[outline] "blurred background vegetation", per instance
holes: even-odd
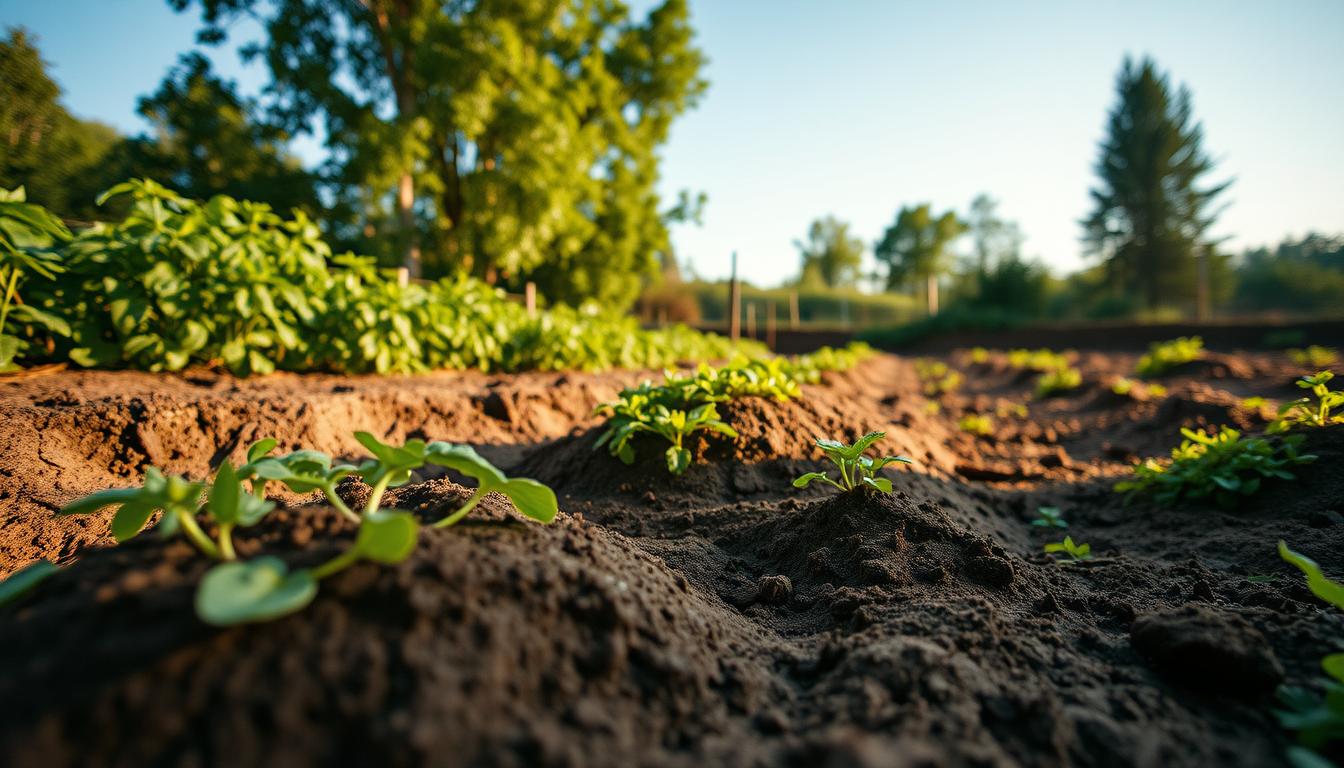
[[[674,121],[703,97],[709,85],[685,0],[665,0],[640,19],[612,2],[449,3],[317,0],[166,0],[174,10],[199,18],[201,46],[238,46],[246,59],[265,63],[269,79],[261,98],[245,97],[197,51],[187,52],[137,107],[152,130],[133,136],[70,114],[31,33],[11,27],[0,42],[0,188],[26,187],[28,197],[75,225],[121,217],[126,211],[94,205],[99,192],[128,177],[153,178],[191,199],[223,194],[310,213],[337,251],[351,249],[428,279],[464,273],[517,293],[532,282],[545,302],[632,310],[647,323],[727,324],[727,282],[706,280],[679,265],[668,234],[671,224],[696,222],[707,199],[688,189],[671,201],[658,195],[660,153]],[[1169,320],[1275,313],[1292,316],[1344,314],[1344,234],[1315,233],[1236,253],[1210,234],[1232,184],[1205,150],[1192,93],[1147,57],[1120,61],[1104,138],[1097,149],[1091,211],[1078,227],[1091,267],[1060,276],[1024,253],[1019,225],[1000,216],[989,192],[956,211],[922,203],[899,205],[879,239],[867,243],[838,212],[780,225],[799,232],[779,286],[743,286],[743,312],[763,326],[770,315],[781,327],[862,328],[916,323],[921,329],[995,327],[1040,321]],[[291,139],[321,126],[326,161],[307,168],[289,150]],[[261,21],[265,38],[244,44],[231,42],[228,30],[241,16]]]

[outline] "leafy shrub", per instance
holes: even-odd
[[[1037,379],[1036,388],[1036,396],[1042,398],[1048,397],[1078,388],[1082,382],[1081,372],[1071,367],[1065,367],[1046,372]]]
[[[1311,397],[1304,397],[1283,404],[1279,409],[1277,419],[1269,425],[1267,431],[1274,433],[1282,433],[1298,426],[1313,426],[1320,427],[1336,424],[1344,424],[1344,391],[1330,391],[1329,382],[1335,377],[1331,371],[1321,371],[1314,375],[1303,377],[1295,383],[1300,388],[1310,390],[1315,399]]]
[[[300,213],[286,220],[264,205],[218,196],[203,204],[186,199],[151,181],[130,181],[112,188],[102,198],[128,198],[131,206],[125,220],[82,230],[62,251],[66,272],[57,280],[34,284],[29,312],[44,311],[50,318],[70,318],[70,340],[57,339],[54,353],[83,366],[178,370],[189,365],[222,365],[237,375],[262,374],[272,370],[399,373],[444,369],[502,371],[664,367],[685,360],[725,359],[739,353],[762,356],[767,350],[755,341],[738,343],[678,326],[656,331],[643,331],[635,320],[586,308],[559,307],[532,315],[497,290],[468,277],[404,284],[363,256],[332,254],[315,223]],[[34,331],[39,319],[15,316]]]
[[[1301,349],[1289,349],[1285,352],[1295,364],[1312,369],[1317,370],[1333,365],[1339,360],[1338,351],[1333,348],[1316,345],[1311,345]]]
[[[1200,358],[1203,353],[1203,339],[1198,336],[1180,338],[1164,342],[1157,342],[1150,345],[1149,352],[1140,358],[1136,367],[1136,374],[1142,378],[1150,378],[1163,375],[1175,367]]]
[[[71,234],[61,222],[40,206],[26,202],[25,190],[21,187],[13,191],[0,189],[0,373],[17,368],[13,360],[27,350],[35,334],[43,332],[63,336],[69,333],[68,324],[60,317],[21,300],[20,291],[24,284],[35,277],[51,280],[64,269],[52,246],[69,239]],[[11,320],[21,327],[20,334],[8,333],[8,326]]]
[[[385,490],[409,482],[413,471],[429,464],[450,468],[478,480],[478,488],[462,507],[434,523],[434,527],[451,526],[471,511],[485,494],[495,491],[507,497],[521,514],[543,523],[552,522],[557,512],[556,496],[548,487],[529,479],[507,477],[468,446],[413,440],[400,447],[384,444],[367,432],[357,432],[355,436],[374,456],[357,466],[333,465],[330,457],[315,451],[300,451],[283,456],[270,456],[277,442],[271,438],[254,443],[247,452],[248,463],[237,469],[225,461],[209,484],[164,475],[150,467],[141,487],[105,490],[69,503],[58,515],[87,514],[115,506],[110,532],[119,543],[138,535],[155,512],[163,513],[157,527],[166,537],[182,533],[201,554],[219,562],[203,576],[195,595],[195,611],[204,622],[218,626],[271,620],[300,610],[316,596],[319,581],[364,560],[387,564],[403,561],[415,548],[421,524],[410,513],[379,508]],[[275,481],[300,494],[320,489],[337,511],[359,526],[355,540],[346,551],[315,567],[291,571],[281,559],[269,555],[241,561],[235,552],[232,535],[236,528],[257,525],[275,506],[265,499],[266,484]],[[373,488],[361,512],[353,513],[335,493],[335,483],[349,474],[362,477]],[[201,524],[202,515],[215,528],[212,536]]]
[[[1174,504],[1180,501],[1212,498],[1224,507],[1234,505],[1238,497],[1256,493],[1265,477],[1293,479],[1292,466],[1314,461],[1317,456],[1297,454],[1300,436],[1274,440],[1266,438],[1242,438],[1238,431],[1224,425],[1215,436],[1182,427],[1183,441],[1172,452],[1171,460],[1165,463],[1150,459],[1133,467],[1134,478],[1116,483],[1115,490],[1133,496],[1149,493],[1160,504]]]
[[[885,456],[875,459],[864,454],[868,447],[885,436],[885,432],[870,432],[851,445],[834,440],[817,439],[816,445],[836,466],[839,471],[839,480],[834,480],[824,472],[809,472],[792,481],[795,488],[804,488],[814,481],[825,482],[844,492],[859,488],[871,488],[888,494],[893,491],[890,479],[876,476],[885,465],[896,463],[912,464],[912,459],[902,456]]]

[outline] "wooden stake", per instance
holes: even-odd
[[[536,298],[536,287],[534,282],[529,281],[525,285],[525,304],[527,313],[529,317],[535,317],[537,313]]]
[[[740,326],[741,314],[741,297],[740,286],[737,279],[737,253],[733,250],[731,258],[731,269],[729,287],[729,338],[734,341],[740,338],[741,330]]]
[[[774,351],[776,347],[776,306],[774,300],[768,300],[766,306],[766,344],[769,349]]]
[[[798,293],[797,290],[791,290],[789,294],[790,308],[790,330],[798,330],[800,326],[800,317]]]

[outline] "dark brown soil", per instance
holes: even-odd
[[[682,479],[667,477],[658,444],[641,444],[632,468],[591,447],[597,428],[590,409],[639,374],[493,377],[447,374],[394,380],[280,376],[247,383],[211,375],[61,374],[0,385],[0,411],[11,448],[0,460],[0,572],[43,556],[71,564],[18,605],[0,611],[0,751],[6,765],[856,765],[1278,766],[1290,741],[1271,715],[1278,683],[1317,685],[1319,657],[1338,648],[1344,616],[1323,608],[1273,549],[1282,537],[1338,575],[1344,529],[1344,427],[1312,431],[1303,448],[1321,457],[1293,482],[1276,481],[1238,507],[1125,505],[1109,488],[1135,458],[1166,454],[1183,426],[1262,427],[1271,410],[1245,407],[1245,397],[1292,398],[1295,367],[1276,354],[1221,356],[1162,380],[1170,394],[1115,396],[1109,383],[1132,370],[1135,355],[1082,354],[1083,387],[1059,397],[1031,401],[1032,376],[950,355],[969,383],[931,409],[907,360],[882,356],[812,388],[801,402],[742,401],[722,410],[742,437],[695,442],[696,462]],[[397,567],[359,565],[325,582],[312,607],[275,623],[216,631],[193,618],[190,595],[206,564],[184,544],[147,534],[119,547],[106,546],[105,519],[52,520],[51,510],[87,491],[133,482],[149,463],[197,477],[259,435],[351,456],[361,453],[347,433],[361,426],[395,440],[413,436],[473,443],[502,463],[555,486],[564,512],[552,527],[521,521],[494,498],[458,528],[425,532],[413,557]],[[893,496],[792,490],[791,477],[821,466],[811,440],[884,428],[883,451],[910,454],[918,465],[892,472]],[[330,510],[292,497],[283,511],[241,538],[240,548],[304,564],[330,556],[351,532]],[[1040,552],[1057,535],[1027,525],[1039,505],[1060,506],[1074,539],[1092,544],[1095,561],[1059,566]],[[396,490],[389,503],[433,516],[458,504],[467,491],[440,476]],[[959,431],[960,415],[1001,411],[989,438]],[[1028,402],[1026,419],[1005,407]]]

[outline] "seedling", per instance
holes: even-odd
[[[1323,658],[1320,665],[1328,678],[1325,683],[1325,697],[1319,699],[1304,689],[1286,686],[1280,689],[1279,698],[1285,709],[1275,711],[1276,716],[1284,727],[1296,731],[1299,745],[1290,751],[1291,762],[1298,766],[1327,766],[1332,764],[1316,753],[1331,742],[1344,738],[1344,653],[1332,653]],[[1308,587],[1313,594],[1338,609],[1344,610],[1344,585],[1325,576],[1318,565],[1311,559],[1288,548],[1285,542],[1279,541],[1278,550],[1281,557],[1302,571],[1306,578]]]
[[[1068,523],[1062,518],[1060,509],[1056,507],[1042,506],[1037,508],[1037,518],[1031,521],[1032,526],[1044,528],[1054,528],[1063,529],[1068,527]]]
[[[1311,376],[1306,376],[1295,382],[1299,388],[1310,390],[1315,399],[1311,397],[1305,397],[1285,403],[1279,409],[1277,419],[1268,426],[1267,431],[1273,433],[1281,433],[1300,426],[1324,427],[1333,424],[1344,424],[1344,391],[1330,391],[1329,382],[1335,377],[1331,371],[1325,370]]]
[[[1319,370],[1333,365],[1339,361],[1338,351],[1333,348],[1316,345],[1312,345],[1302,349],[1289,349],[1285,351],[1293,362],[1300,366],[1315,370]]]
[[[1028,406],[1024,403],[1012,403],[1000,402],[996,407],[996,417],[1003,418],[1013,417],[1019,419],[1026,419],[1029,414]]]
[[[923,411],[929,415],[936,415],[940,413],[942,409],[941,404],[933,400],[927,400],[923,405]]]
[[[330,457],[314,451],[300,451],[276,458],[269,455],[278,442],[270,438],[257,442],[247,450],[248,462],[236,471],[228,461],[219,466],[203,505],[206,484],[168,476],[150,467],[142,487],[103,491],[67,504],[58,514],[88,514],[110,506],[116,507],[110,530],[119,543],[137,535],[156,511],[164,513],[157,527],[165,536],[181,532],[206,557],[220,561],[201,580],[195,598],[196,611],[203,621],[218,626],[270,620],[300,610],[316,596],[318,582],[362,560],[390,564],[402,561],[414,550],[420,526],[410,513],[379,508],[385,490],[408,482],[413,470],[432,464],[449,468],[478,480],[478,487],[462,507],[432,524],[437,528],[452,525],[469,513],[487,493],[497,492],[509,499],[521,514],[547,524],[558,513],[555,495],[548,487],[529,479],[509,478],[467,446],[413,440],[400,447],[384,444],[365,431],[354,435],[374,456],[357,467],[332,465]],[[233,529],[258,524],[275,506],[263,497],[268,481],[278,481],[296,492],[322,491],[342,514],[360,525],[354,543],[346,551],[313,568],[291,571],[281,559],[268,556],[240,562],[233,546]],[[349,509],[335,493],[335,484],[346,475],[359,475],[373,487],[359,514]],[[208,535],[198,519],[203,513],[215,528],[214,538]]]
[[[635,458],[635,451],[631,441],[636,434],[651,433],[662,437],[671,444],[665,451],[666,466],[671,474],[680,475],[689,467],[692,458],[689,450],[684,447],[684,438],[698,431],[705,430],[736,438],[737,432],[720,419],[714,403],[706,403],[689,411],[669,409],[662,405],[655,405],[646,411],[616,413],[609,422],[608,428],[594,445],[594,451],[606,444],[610,452],[627,465],[632,464]]]
[[[885,436],[885,432],[870,432],[851,445],[828,439],[817,439],[816,444],[839,469],[839,481],[833,479],[824,472],[809,472],[792,481],[795,488],[804,488],[814,481],[825,482],[844,492],[863,487],[875,489],[884,493],[892,493],[891,480],[876,475],[886,465],[896,463],[912,464],[913,460],[903,456],[883,456],[876,459],[865,455],[866,449]]]
[[[986,364],[989,360],[990,356],[989,350],[983,347],[974,347],[969,351],[969,356],[972,363],[980,365]]]
[[[1118,482],[1113,488],[1132,497],[1150,493],[1159,504],[1174,504],[1182,500],[1197,500],[1211,497],[1221,505],[1232,506],[1240,496],[1252,495],[1259,490],[1263,478],[1293,479],[1292,466],[1314,461],[1316,456],[1296,453],[1302,437],[1291,437],[1272,440],[1265,438],[1242,438],[1238,431],[1224,425],[1217,434],[1211,435],[1185,428],[1180,429],[1184,439],[1172,452],[1171,460],[1165,463],[1150,459],[1134,467],[1134,479]]]
[[[37,587],[41,583],[59,571],[59,567],[45,560],[39,560],[14,572],[0,583],[0,607],[17,601]]]
[[[1247,410],[1257,411],[1272,404],[1269,400],[1260,396],[1247,397],[1241,401],[1241,407]]]
[[[1069,367],[1070,363],[1069,357],[1064,354],[1055,352],[1049,349],[1042,348],[1037,350],[1019,349],[1013,349],[1008,352],[1008,363],[1011,368],[1019,370],[1029,370],[1043,373]]]
[[[1142,378],[1151,378],[1163,375],[1178,366],[1200,358],[1203,353],[1203,342],[1201,336],[1183,337],[1164,342],[1157,342],[1150,345],[1149,352],[1140,358],[1136,367],[1136,374]]]
[[[1036,395],[1040,398],[1044,398],[1075,389],[1082,384],[1082,373],[1073,367],[1065,367],[1046,372],[1038,378],[1036,386]]]
[[[915,370],[918,377],[923,383],[925,395],[934,396],[951,392],[959,388],[963,382],[963,376],[959,371],[953,370],[944,362],[927,358],[921,358],[914,361]]]
[[[1075,544],[1071,537],[1066,536],[1062,542],[1048,543],[1044,545],[1044,552],[1048,554],[1062,554],[1067,557],[1055,560],[1060,564],[1072,564],[1092,559],[1090,544]]]
[[[993,434],[994,430],[994,425],[993,420],[990,416],[982,414],[966,414],[959,419],[958,424],[959,429],[965,432],[981,436],[988,436]]]

